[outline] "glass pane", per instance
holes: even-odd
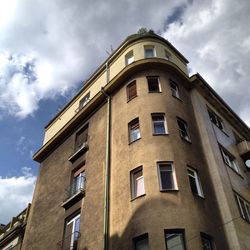
[[[194,177],[189,176],[189,180],[191,189],[193,194],[199,195],[197,186],[196,181]]]
[[[154,49],[152,48],[146,48],[145,51],[145,55],[146,59],[148,57],[154,57]]]
[[[161,187],[163,190],[168,189],[174,189],[173,181],[172,170],[170,171],[160,171],[161,179]]]
[[[148,243],[148,238],[144,238],[144,239],[137,240],[135,243],[135,249],[138,250],[149,250]]]
[[[159,89],[159,85],[158,78],[148,78],[148,87],[150,92],[157,92],[161,91]]]
[[[202,238],[202,249],[205,250],[212,250],[212,245],[210,240],[206,238],[202,237],[201,240]]]
[[[142,175],[140,178],[136,179],[136,194],[135,192],[136,197],[144,194],[145,193],[144,188],[144,179]]]
[[[135,129],[131,131],[131,141],[132,141],[136,140],[140,138],[140,133],[139,129]]]
[[[176,250],[184,250],[184,246],[183,235],[180,233],[176,233],[174,234],[166,234],[167,245],[167,249]]]
[[[154,133],[157,134],[165,134],[166,133],[165,128],[164,122],[154,122]]]

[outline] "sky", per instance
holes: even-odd
[[[81,87],[83,83],[107,57],[111,50],[116,48],[127,36],[137,32],[139,28],[144,27],[151,29],[168,40],[190,61],[189,66],[190,75],[199,72],[203,77],[245,122],[250,126],[250,87],[248,74],[250,70],[250,4],[249,0],[135,0],[93,0],[89,1],[83,0],[0,0],[0,223],[8,223],[12,217],[21,212],[31,200],[39,165],[32,160],[32,155],[41,147],[44,134],[44,127],[53,117],[72,97]]]

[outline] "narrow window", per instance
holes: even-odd
[[[183,138],[185,140],[189,142],[191,142],[191,141],[188,129],[187,123],[183,120],[179,118],[177,118],[177,123],[178,125],[181,138]]]
[[[202,246],[202,250],[213,250],[213,238],[210,236],[206,234],[202,233],[201,234],[201,240]]]
[[[186,249],[185,244],[185,233],[183,229],[167,229],[169,230],[165,230],[165,235],[166,249],[169,250],[184,250]]]
[[[136,82],[135,80],[133,81],[127,85],[127,101],[129,101],[137,96],[137,93]]]
[[[155,51],[155,47],[150,45],[146,45],[148,46],[144,46],[144,52],[145,58],[149,58],[154,57],[156,56]]]
[[[67,220],[66,221],[64,237],[62,244],[62,249],[77,249],[78,240],[80,236],[80,214],[78,214],[72,217]]]
[[[213,112],[214,111],[208,110],[208,112],[211,122],[216,125],[219,129],[224,131],[224,125],[222,119]]]
[[[145,194],[144,183],[143,173],[143,169],[144,168],[140,167],[132,171],[131,172],[131,193],[132,199],[140,196],[144,194]]]
[[[171,58],[171,53],[166,50],[164,51],[165,53],[165,58],[166,60],[170,60]]]
[[[199,177],[197,171],[191,168],[188,168],[188,174],[190,186],[191,190],[194,195],[199,195],[197,196],[203,197],[203,193]]]
[[[179,94],[179,90],[178,86],[174,81],[170,80],[170,86],[172,94],[172,96],[177,97],[179,100],[180,98]]]
[[[139,139],[140,139],[140,133],[139,118],[137,118],[135,119],[128,124],[129,132],[129,141],[130,143]]]
[[[160,188],[161,191],[176,190],[177,190],[177,185],[175,173],[173,163],[171,162],[158,162],[158,172]]]
[[[242,218],[249,222],[250,222],[250,203],[237,194],[235,192],[235,196],[239,209],[240,213]]]
[[[134,250],[149,250],[148,238],[148,234],[147,233],[145,234],[140,236],[133,239],[134,243]]]
[[[161,92],[160,84],[159,81],[159,77],[157,76],[148,76],[147,79],[148,84],[148,88],[149,92],[153,92],[157,93]]]
[[[89,102],[90,98],[90,92],[89,92],[80,100],[79,105],[79,111],[81,109]]]
[[[134,57],[133,50],[129,51],[125,56],[125,64],[127,65],[132,63],[133,61],[134,63]]]
[[[225,164],[238,173],[239,173],[239,168],[236,162],[235,157],[230,154],[226,149],[221,146],[221,151],[223,159],[225,163]]]
[[[167,132],[166,126],[165,115],[163,114],[151,114],[152,118],[153,128],[153,133],[154,135],[161,134],[166,134]]]
[[[75,151],[79,150],[84,144],[85,143],[87,142],[88,136],[88,124],[85,126],[84,126],[81,130],[76,133],[75,146]]]

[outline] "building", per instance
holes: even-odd
[[[19,214],[15,217],[13,217],[11,222],[6,225],[0,224],[0,249],[3,250],[19,250],[22,248],[22,244],[25,232],[26,225],[29,214],[30,206],[30,204],[28,204],[27,208],[26,208]]]
[[[189,77],[187,67],[188,60],[166,40],[150,32],[129,36],[96,71],[88,80],[80,91],[46,126],[43,146],[34,154],[34,159],[41,164],[35,190],[23,245],[24,250],[65,249],[96,250],[102,249],[119,250],[204,249],[236,249],[250,249],[250,179],[248,162],[250,151],[250,129],[205,81],[198,73]]]

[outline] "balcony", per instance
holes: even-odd
[[[76,148],[74,152],[68,159],[70,162],[74,162],[79,156],[85,153],[88,149],[88,144],[86,140],[85,142],[83,142],[80,146]]]
[[[248,170],[250,170],[250,141],[244,140],[240,142],[237,145],[238,150],[241,157],[243,159]]]
[[[65,238],[57,243],[58,248],[56,249],[61,250],[76,250],[78,249],[78,245],[79,239],[81,235],[80,236],[80,232],[76,231],[64,237]]]
[[[67,208],[78,201],[84,196],[85,192],[85,186],[86,180],[85,176],[79,176],[76,178],[74,178],[73,183],[66,189],[65,190],[65,198],[61,206],[65,208]]]

